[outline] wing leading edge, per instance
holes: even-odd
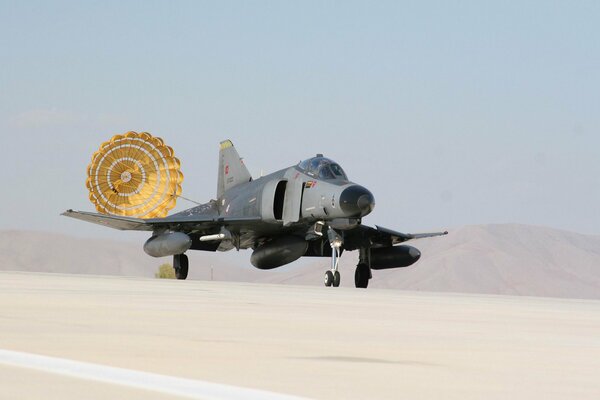
[[[421,233],[411,234],[413,233],[403,233],[399,232],[376,225],[376,230],[383,233],[388,235],[392,237],[393,244],[401,243],[409,240],[426,238],[431,237],[443,236],[448,234],[448,231],[439,232]]]
[[[381,227],[381,226],[372,227],[364,225],[360,225],[355,229],[345,231],[345,244],[347,249],[356,249],[362,247],[368,247],[377,248],[390,247],[410,240],[430,237],[441,236],[448,234],[447,230],[443,232],[419,233],[404,233]]]
[[[153,229],[151,225],[147,224],[144,219],[128,217],[108,215],[79,211],[75,211],[70,209],[61,214],[61,215],[101,225],[110,227],[115,229],[124,230],[149,231]]]

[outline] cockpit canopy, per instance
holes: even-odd
[[[334,161],[322,156],[318,156],[303,161],[298,164],[298,168],[304,171],[309,175],[317,177],[320,179],[331,180],[337,179],[342,180],[349,180],[342,168]]]

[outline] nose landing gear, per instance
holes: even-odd
[[[330,245],[332,249],[331,265],[331,269],[325,273],[324,284],[328,287],[332,286],[335,287],[339,287],[341,279],[339,271],[338,272],[339,261],[341,254],[341,248],[343,244],[343,239],[336,231],[329,227],[328,232],[328,236]]]
[[[333,286],[334,287],[338,287],[340,283],[340,275],[339,271],[335,271],[329,270],[327,271],[326,272],[324,282],[327,287]]]

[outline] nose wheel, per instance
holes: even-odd
[[[341,279],[339,271],[338,272],[339,261],[341,254],[341,249],[343,242],[342,237],[330,227],[328,230],[328,236],[329,240],[332,250],[331,265],[331,269],[325,272],[324,283],[326,287],[339,287]]]
[[[328,270],[325,274],[325,278],[324,280],[325,286],[329,287],[331,286],[335,287],[339,287],[340,281],[340,275],[339,271],[334,271]]]

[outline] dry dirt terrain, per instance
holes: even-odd
[[[14,366],[1,351],[16,351],[139,371],[267,391],[282,394],[325,399],[405,398],[416,399],[600,399],[600,301],[422,292],[195,281],[177,281],[137,278],[0,272],[0,399],[77,399],[81,398],[176,399],[175,394],[67,375],[34,365]]]

